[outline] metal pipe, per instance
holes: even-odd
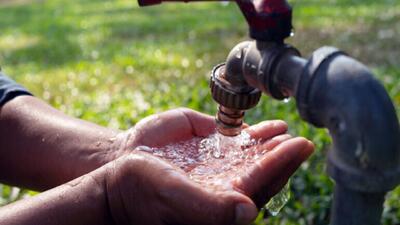
[[[247,41],[239,44],[232,49],[228,56],[225,64],[218,65],[212,72],[210,86],[213,99],[220,105],[216,116],[217,130],[222,134],[226,136],[234,136],[240,133],[245,110],[252,108],[258,103],[261,94],[260,91],[271,95],[276,98],[282,99],[288,97],[294,92],[300,76],[300,71],[304,68],[306,61],[298,56],[300,55],[298,51],[287,45],[278,44],[273,42]],[[276,76],[277,72],[281,76]],[[287,70],[289,65],[290,71]]]
[[[373,77],[371,72],[362,64],[334,48],[321,48],[315,52],[309,61],[299,81],[296,97],[298,109],[303,119],[318,127],[327,127],[333,140],[333,146],[328,155],[328,173],[336,182],[334,201],[331,215],[332,219],[331,225],[354,225],[358,224],[369,225],[379,224],[382,211],[383,197],[385,193],[394,188],[400,183],[400,130],[397,116],[393,105],[383,86]],[[345,213],[346,209],[351,211]]]
[[[300,53],[294,48],[284,44],[284,39],[290,35],[292,28],[292,9],[286,0],[235,0],[249,24],[249,35],[256,41],[239,44],[229,55],[226,64],[217,66],[212,73],[210,86],[214,100],[220,104],[217,116],[217,124],[219,131],[229,135],[237,135],[240,130],[244,111],[253,107],[258,103],[261,91],[277,99],[283,99],[292,96],[296,98],[297,107],[302,118],[315,126],[328,128],[333,141],[333,146],[328,155],[328,173],[336,182],[331,225],[379,225],[384,194],[400,183],[400,129],[394,107],[385,90],[365,66],[334,48],[322,48],[316,51],[308,61],[300,57]],[[168,0],[138,0],[141,6],[161,3]],[[193,0],[176,0],[188,2]]]
[[[243,122],[243,118],[245,114],[245,110],[238,110],[230,108],[227,108],[222,105],[218,106],[218,111],[216,117],[217,131],[223,135],[226,136],[235,136],[241,133]]]
[[[226,136],[236,136],[241,132],[245,110],[252,108],[258,103],[261,95],[260,91],[248,85],[240,74],[235,74],[235,70],[239,68],[231,68],[232,64],[228,62],[231,66],[225,64],[221,64],[215,67],[212,72],[210,82],[210,87],[213,99],[219,104],[218,111],[216,117],[217,131]],[[240,58],[234,57],[238,60],[234,62],[241,62]],[[240,65],[240,63],[233,63],[236,65]],[[231,51],[235,53],[235,50]]]
[[[382,211],[383,198],[386,193],[400,183],[400,129],[394,106],[382,85],[376,80],[365,66],[334,48],[326,47],[316,50],[308,61],[299,57],[299,53],[292,47],[273,43],[247,42],[239,45],[233,52],[241,54],[229,54],[226,71],[232,71],[232,76],[225,76],[228,80],[232,79],[237,84],[246,84],[278,99],[282,99],[292,96],[296,98],[297,106],[302,118],[315,126],[328,128],[330,134],[333,140],[333,147],[328,154],[328,173],[336,182],[335,193],[331,216],[331,225],[378,225]]]
[[[276,99],[283,99],[294,95],[296,91],[299,78],[307,62],[305,59],[301,58],[298,50],[289,45],[273,43],[274,42],[266,42],[254,41],[246,47],[245,55],[242,64],[242,75],[250,86],[257,88],[266,94],[270,95]]]
[[[287,55],[283,55],[276,66],[275,73],[276,75],[273,76],[273,80],[274,86],[279,87],[280,92],[282,92],[284,96],[295,96],[298,88],[299,80],[304,69],[307,63],[307,60],[302,58],[297,55],[289,54],[285,54]]]
[[[330,224],[335,225],[346,225],[376,225],[380,224],[381,215],[383,210],[383,206],[385,193],[366,193],[352,190],[347,188],[340,184],[336,184],[334,192],[335,200],[333,203],[332,208],[331,218]]]

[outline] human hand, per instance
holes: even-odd
[[[251,127],[246,130],[253,138],[267,140],[258,146],[258,148],[270,150],[251,167],[247,169],[241,176],[232,181],[232,185],[234,189],[251,198],[259,209],[260,208],[265,205],[268,201],[284,187],[290,177],[297,169],[312,153],[314,149],[313,143],[302,137],[298,137],[292,138],[289,134],[274,135],[276,131],[286,127],[285,123],[281,121],[266,121]]]
[[[117,137],[119,145],[118,151],[110,151],[111,156],[110,159],[115,159],[123,155],[131,153],[137,146],[160,147],[173,143],[190,139],[196,136],[199,137],[205,137],[212,133],[215,129],[215,121],[214,117],[185,108],[178,108],[161,113],[152,115],[145,118],[140,121],[132,128],[118,135]]]
[[[112,216],[116,224],[159,225],[172,224],[176,225],[180,224],[201,225],[208,224],[212,225],[235,224],[249,224],[257,215],[257,210],[250,198],[236,191],[232,190],[220,191],[216,192],[205,188],[189,179],[184,172],[161,159],[146,153],[140,152],[126,155],[111,163],[106,171],[106,182],[109,207]]]
[[[139,224],[235,224],[248,224],[257,214],[256,206],[260,207],[282,188],[296,168],[312,153],[313,145],[304,138],[292,138],[285,134],[287,127],[283,121],[268,121],[245,129],[253,138],[267,140],[259,147],[273,150],[269,152],[243,175],[232,181],[232,190],[212,191],[202,187],[189,179],[184,172],[160,159],[147,154],[136,151],[132,154],[117,160],[119,166],[115,166],[108,182],[111,197],[110,204],[115,217],[120,222],[129,220]],[[127,142],[128,151],[138,146],[158,147],[200,136],[205,137],[215,131],[215,118],[187,109],[178,109],[149,117],[138,123],[130,132],[130,137]],[[245,204],[236,211],[235,207],[241,203]],[[119,189],[118,193],[114,189]]]
[[[163,160],[141,151],[136,151],[125,155],[91,172],[65,184],[37,195],[31,198],[22,200],[4,207],[0,211],[0,224],[58,224],[62,225],[73,224],[79,225],[88,224],[108,225],[125,224],[147,225],[182,224],[198,225],[209,224],[213,225],[248,224],[257,216],[257,208],[254,202],[258,205],[276,192],[289,176],[300,162],[312,152],[312,145],[304,139],[299,138],[291,139],[286,135],[280,135],[258,146],[268,148],[273,147],[255,166],[233,181],[232,188],[215,190],[207,188],[189,179],[186,173]],[[262,124],[247,130],[254,137],[261,135],[265,137],[270,135],[284,127],[284,123],[276,121]]]

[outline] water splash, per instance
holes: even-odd
[[[279,193],[274,196],[265,206],[265,210],[266,208],[272,216],[274,216],[278,215],[278,214],[286,204],[290,198],[290,181],[288,181],[288,182]]]
[[[198,183],[206,187],[213,189],[230,189],[232,180],[236,177],[243,175],[257,160],[269,150],[258,148],[259,140],[252,139],[248,133],[244,132],[237,136],[233,137],[223,136],[217,132],[206,138],[195,137],[195,138],[185,141],[168,145],[160,148],[142,148],[147,152],[164,159],[179,167],[188,174],[189,178]],[[275,215],[284,207],[290,196],[288,185],[282,191],[269,201],[265,208],[273,215]]]

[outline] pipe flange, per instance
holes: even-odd
[[[362,170],[350,164],[346,163],[334,154],[334,150],[328,151],[328,156],[327,171],[331,178],[335,179],[335,182],[353,190],[354,190],[366,193],[382,193],[387,192],[395,188],[400,182],[400,166],[391,170],[384,170],[370,169]]]
[[[229,88],[230,84],[223,78],[223,72],[225,67],[225,63],[218,65],[213,69],[210,80],[210,87],[213,99],[218,103],[223,106],[228,108],[240,110],[246,110],[254,107],[259,102],[261,95],[261,91],[254,88],[247,92],[243,92],[233,91],[232,88]]]
[[[306,121],[318,127],[322,127],[324,125],[319,123],[313,119],[311,114],[309,111],[309,94],[310,88],[313,82],[316,73],[321,66],[330,59],[342,55],[348,55],[342,51],[338,50],[337,48],[325,46],[318,49],[314,52],[306,65],[300,78],[299,84],[297,89],[296,98],[297,106],[300,116]]]

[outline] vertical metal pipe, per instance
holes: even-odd
[[[333,146],[328,155],[327,170],[330,177],[336,181],[334,200],[331,216],[331,225],[379,225],[382,212],[385,193],[396,187],[400,182],[400,129],[394,106],[384,88],[374,77],[367,67],[336,49],[324,47],[314,52],[302,74],[296,95],[297,105],[302,118],[315,126],[328,128],[333,141]]]
[[[330,225],[376,225],[380,224],[380,220],[383,209],[383,206],[385,193],[368,193],[356,191],[347,188],[340,184],[336,184],[334,193],[334,197],[332,210],[331,215],[331,221]]]

